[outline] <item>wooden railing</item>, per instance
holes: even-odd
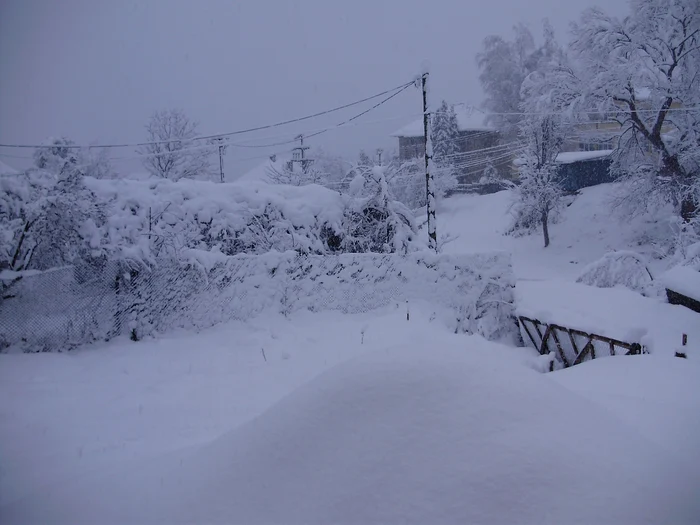
[[[519,316],[519,321],[523,329],[532,343],[541,355],[553,353],[565,368],[579,364],[588,358],[594,359],[604,351],[608,355],[633,355],[646,353],[645,347],[638,343],[631,343],[554,324],[547,324],[535,319]],[[553,361],[550,365],[550,372],[554,369]]]

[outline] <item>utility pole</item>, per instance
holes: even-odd
[[[428,99],[428,72],[423,72],[421,79],[423,102],[424,140],[425,154],[425,169],[427,204],[427,214],[428,248],[438,252],[436,228],[436,213],[435,209],[436,205],[434,186],[434,177],[432,167],[433,162],[432,160],[433,154],[432,141],[430,135],[430,117]]]
[[[224,146],[221,144],[219,144],[218,149],[219,153],[220,167],[220,182],[223,183],[224,181],[223,160],[223,150]]]
[[[300,146],[293,148],[293,157],[292,162],[299,162],[304,173],[307,169],[307,162],[305,158],[305,151],[311,148],[308,146],[304,146],[304,136],[301,134],[294,138],[300,141]],[[296,152],[298,152],[298,159],[297,156]]]
[[[219,161],[220,171],[220,182],[223,183],[225,179],[224,172],[223,157],[227,147],[224,143],[225,138],[221,137],[217,137],[210,140],[209,144],[213,144],[218,146]]]

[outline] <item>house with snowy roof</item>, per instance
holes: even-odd
[[[512,172],[510,165],[512,159],[506,155],[494,155],[495,150],[491,149],[499,144],[500,134],[493,126],[486,124],[486,114],[478,109],[464,106],[455,106],[459,135],[457,143],[457,159],[463,154],[463,166],[457,161],[458,170],[457,179],[462,185],[478,181],[482,176],[487,165],[491,162],[502,177],[510,177]],[[424,143],[424,126],[423,119],[419,118],[392,133],[391,136],[398,138],[399,144],[399,158],[403,161],[422,158],[425,154]]]
[[[499,135],[498,131],[490,125],[485,124],[486,114],[477,109],[463,106],[454,106],[459,130],[458,153],[467,152],[492,146],[497,143]],[[408,160],[423,157],[425,152],[424,145],[424,126],[423,119],[419,118],[392,133],[391,136],[398,138],[399,142],[399,155],[401,160]]]

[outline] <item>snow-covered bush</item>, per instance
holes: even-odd
[[[366,312],[395,303],[403,304],[408,300],[426,302],[434,306],[445,322],[457,332],[476,333],[493,340],[512,341],[518,332],[513,317],[513,278],[509,257],[505,254],[439,255],[425,253],[402,256],[395,254],[343,254],[330,256],[300,255],[293,252],[227,257],[220,254],[198,250],[183,250],[179,259],[163,259],[151,267],[109,263],[95,268],[67,267],[45,272],[27,273],[19,280],[5,272],[0,274],[0,281],[15,279],[11,297],[0,299],[0,332],[4,338],[3,345],[22,348],[26,351],[61,351],[83,343],[109,339],[119,335],[140,339],[148,335],[180,328],[201,329],[234,319],[245,320],[269,310],[287,314],[300,310],[337,310],[347,313]]]
[[[403,203],[412,210],[426,206],[427,200],[425,169],[423,160],[402,161],[395,160],[390,163],[386,175],[391,192],[397,200]],[[445,163],[435,168],[433,174],[436,197],[441,198],[457,186],[456,170],[451,164]]]
[[[586,266],[576,281],[580,283],[601,288],[610,288],[618,286],[622,286],[642,294],[650,294],[654,282],[645,260],[641,255],[630,251],[617,251],[608,253],[598,260]]]
[[[65,161],[58,172],[41,169],[30,170],[21,175],[2,178],[0,182],[0,251],[0,269],[19,271],[27,269],[46,269],[104,255],[100,227],[104,222],[104,214],[95,194],[86,187],[80,169],[70,161]],[[55,169],[57,165],[48,162],[44,164]]]
[[[386,175],[388,168],[383,166],[362,167],[357,166],[358,174],[350,184],[350,190],[354,195],[347,205],[343,220],[341,251],[357,253],[369,252],[382,253],[407,253],[415,237],[416,229],[411,211],[402,203],[394,199],[390,192]]]

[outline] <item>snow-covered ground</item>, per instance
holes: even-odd
[[[65,356],[4,355],[2,378],[3,503],[0,513],[3,523],[95,523],[178,522],[201,523],[400,523],[510,522],[565,523],[693,523],[699,516],[700,455],[697,451],[700,367],[696,363],[645,356],[599,360],[562,373],[541,375],[532,369],[533,352],[452,334],[418,310],[407,323],[403,311],[386,310],[379,315],[306,314],[247,325],[231,324],[202,334],[137,344],[118,343]]]
[[[408,322],[404,305],[358,314],[296,312],[287,317],[266,314],[246,322],[231,322],[197,333],[178,332],[160,339],[137,342],[118,340],[65,354],[0,355],[0,523],[206,523],[697,523],[700,519],[700,418],[700,360],[671,358],[658,354],[600,359],[551,374],[540,374],[542,360],[533,349],[509,347],[454,332],[429,304],[412,304]],[[444,248],[452,253],[500,250],[512,252],[515,274],[527,286],[585,286],[573,283],[585,265],[614,249],[635,249],[650,256],[654,248],[641,241],[667,225],[639,219],[615,223],[604,211],[609,185],[584,190],[552,228],[552,247],[543,250],[540,237],[506,238],[508,194],[454,197],[441,203],[438,232],[460,236]],[[619,296],[623,289],[589,289]],[[652,261],[652,271],[663,271],[664,261]],[[657,301],[631,292],[636,300]]]
[[[624,249],[638,251],[650,260],[651,271],[661,272],[665,267],[666,262],[657,260],[653,243],[658,237],[670,238],[669,223],[660,218],[643,215],[632,219],[612,213],[611,197],[615,189],[615,184],[604,184],[585,189],[564,209],[560,221],[550,225],[551,244],[547,249],[543,248],[542,232],[537,232],[530,236],[518,237],[503,235],[510,227],[511,219],[508,211],[512,201],[511,192],[505,191],[490,195],[461,195],[452,197],[440,203],[438,211],[438,234],[458,237],[444,246],[444,252],[478,252],[502,250],[512,253],[514,270],[519,279],[548,279],[555,277],[574,281],[586,265],[595,261],[610,251]]]

